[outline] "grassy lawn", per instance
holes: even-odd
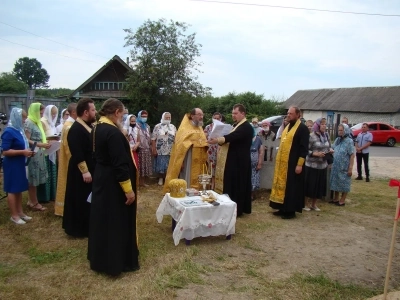
[[[268,191],[260,192],[253,206],[253,214],[237,219],[236,232],[231,241],[226,241],[223,236],[218,237],[196,238],[189,247],[182,242],[174,247],[170,225],[171,217],[165,217],[162,224],[157,224],[155,212],[162,198],[161,188],[154,184],[140,192],[138,218],[141,271],[133,273],[125,273],[116,279],[92,272],[86,259],[87,239],[68,239],[61,227],[61,219],[53,214],[53,204],[47,204],[48,210],[44,213],[39,212],[29,213],[35,219],[23,226],[17,226],[10,222],[6,200],[0,201],[0,299],[364,299],[383,293],[384,265],[379,270],[380,275],[367,280],[351,274],[342,280],[337,274],[347,274],[347,270],[335,270],[336,274],[317,268],[329,260],[334,269],[335,263],[328,254],[320,260],[314,259],[314,265],[305,266],[299,271],[291,266],[297,263],[289,255],[284,258],[287,263],[271,269],[277,258],[283,255],[272,242],[293,231],[289,226],[307,226],[311,222],[313,227],[323,231],[327,223],[340,226],[344,223],[362,225],[366,231],[371,229],[375,222],[387,222],[380,230],[390,237],[396,203],[397,191],[388,187],[387,180],[375,180],[370,185],[353,181],[353,189],[349,197],[349,201],[344,209],[323,203],[324,213],[319,215],[302,214],[291,223],[272,216],[268,207]],[[302,231],[307,240],[306,230],[301,230],[292,238],[299,239]],[[383,254],[382,265],[386,263],[388,257]],[[323,250],[325,244],[315,245]],[[394,281],[392,288],[398,287]],[[385,239],[387,245],[391,242]]]

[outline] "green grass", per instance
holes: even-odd
[[[397,198],[397,189],[388,187],[388,180],[374,180],[369,184],[353,180],[352,191],[348,196],[349,200],[344,210],[324,203],[321,213],[303,214],[291,222],[286,222],[273,216],[268,207],[268,192],[262,192],[253,204],[253,213],[237,219],[236,232],[231,241],[226,241],[224,236],[201,238],[196,238],[188,248],[183,241],[176,247],[172,241],[171,219],[167,216],[160,225],[156,221],[155,212],[162,197],[161,188],[153,187],[140,192],[138,217],[140,258],[141,270],[133,273],[125,273],[116,279],[90,271],[87,259],[87,239],[69,239],[61,228],[62,219],[53,215],[51,203],[45,213],[35,212],[31,223],[23,226],[16,226],[9,221],[9,213],[6,201],[0,201],[0,299],[162,299],[280,299],[284,300],[365,299],[383,292],[382,274],[373,284],[360,282],[359,278],[350,276],[339,280],[328,272],[320,272],[314,267],[324,263],[329,253],[324,245],[318,245],[317,251],[327,253],[325,258],[315,262],[301,273],[290,267],[298,263],[288,256],[285,263],[271,271],[275,259],[282,255],[279,247],[275,249],[274,244],[297,227],[306,233],[311,228],[327,228],[332,225],[345,227],[351,225],[363,227],[367,230],[386,229],[390,234]],[[394,276],[393,288],[399,287]],[[302,238],[313,240],[306,234]]]

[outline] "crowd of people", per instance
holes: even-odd
[[[152,131],[147,123],[148,111],[140,110],[137,115],[127,114],[124,105],[119,100],[111,98],[103,103],[99,112],[100,118],[96,121],[97,112],[94,101],[89,98],[82,98],[76,103],[72,103],[58,115],[58,109],[55,105],[44,106],[40,103],[31,103],[27,113],[18,107],[12,109],[8,126],[1,136],[2,140],[4,179],[4,189],[7,193],[12,222],[22,225],[33,219],[23,211],[22,192],[28,191],[27,207],[33,211],[46,211],[45,202],[54,201],[55,215],[62,217],[62,227],[67,235],[77,238],[88,238],[88,257],[91,269],[113,275],[139,269],[137,236],[136,232],[137,186],[148,186],[150,176],[155,175],[164,192],[168,192],[168,184],[172,179],[183,178],[191,188],[199,188],[198,175],[203,174],[205,165],[212,178],[211,188],[219,193],[228,195],[237,205],[237,216],[251,213],[256,190],[260,188],[260,173],[265,161],[272,162],[275,166],[269,205],[276,210],[273,214],[289,220],[303,211],[320,211],[316,203],[332,190],[334,196],[329,203],[344,207],[347,195],[350,191],[354,158],[357,157],[358,180],[362,179],[361,165],[364,161],[366,181],[369,182],[368,151],[373,138],[366,126],[354,142],[345,117],[338,126],[338,135],[332,144],[326,129],[326,119],[309,120],[303,125],[298,107],[290,107],[287,116],[275,135],[268,121],[259,122],[257,117],[248,122],[246,108],[241,104],[236,104],[232,110],[233,125],[228,133],[222,136],[212,136],[214,126],[225,123],[224,116],[218,112],[213,113],[212,122],[203,129],[204,112],[196,107],[184,116],[178,129],[171,123],[172,117],[171,112],[164,112]]]

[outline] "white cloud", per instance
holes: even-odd
[[[385,85],[385,80],[392,83],[400,74],[400,61],[397,57],[400,50],[400,43],[397,38],[400,27],[400,18],[377,17],[264,7],[208,3],[184,0],[167,1],[155,0],[117,0],[85,1],[71,0],[68,5],[51,2],[40,2],[28,8],[35,11],[24,11],[21,5],[8,3],[5,11],[11,12],[3,21],[47,37],[104,57],[98,57],[31,36],[0,24],[0,37],[35,47],[52,51],[69,56],[98,61],[93,63],[59,57],[9,44],[0,40],[0,71],[9,71],[20,56],[36,57],[50,73],[52,87],[61,86],[76,88],[116,53],[125,59],[129,48],[123,48],[125,34],[122,28],[136,28],[148,19],[154,20],[162,18],[186,22],[192,25],[188,31],[197,33],[197,42],[203,45],[201,61],[204,73],[198,75],[204,84],[212,87],[218,96],[233,90],[240,92],[249,90],[268,95],[288,95],[297,89],[318,87],[343,86],[363,83]],[[390,13],[400,13],[399,4],[395,1],[382,2],[350,0],[305,1],[283,0],[276,1],[242,0],[241,2],[288,6],[297,6],[333,10]],[[35,12],[51,12],[46,19],[35,17]],[[346,77],[342,74],[352,74]]]

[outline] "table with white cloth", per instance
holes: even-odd
[[[213,193],[220,205],[216,206],[202,200],[201,196],[195,196],[180,198],[171,197],[169,193],[165,194],[157,210],[156,215],[158,222],[161,223],[164,215],[170,215],[172,219],[173,238],[175,245],[178,245],[180,240],[184,238],[186,241],[186,245],[189,245],[191,240],[196,237],[200,237],[226,235],[227,240],[231,238],[231,234],[235,234],[235,228],[237,211],[237,205],[226,195],[220,195],[213,191],[208,191]]]

